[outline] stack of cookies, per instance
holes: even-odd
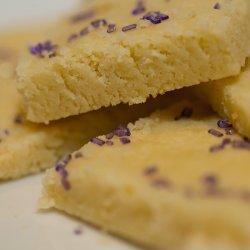
[[[250,0],[144,0],[94,0],[81,4],[76,12],[64,17],[45,31],[37,31],[19,37],[15,36],[2,39],[0,54],[0,76],[2,90],[0,94],[0,180],[17,178],[49,168],[44,179],[39,205],[41,209],[56,208],[146,248],[179,250],[238,249],[245,250],[250,249],[250,129],[250,63],[247,59],[250,55]],[[36,39],[41,40],[23,49],[24,42]]]

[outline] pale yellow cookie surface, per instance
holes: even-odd
[[[112,0],[101,0],[90,3],[85,9],[85,13],[80,11],[70,17],[54,29],[54,34],[50,34],[43,42],[49,38],[52,45],[58,45],[48,53],[44,51],[42,59],[39,53],[32,55],[27,52],[20,62],[18,69],[19,80],[18,87],[26,102],[27,118],[35,122],[45,122],[121,103],[135,104],[144,102],[150,95],[154,96],[169,91],[211,80],[239,74],[241,68],[245,63],[245,59],[250,53],[248,43],[250,36],[249,18],[250,10],[248,0],[222,0],[218,6],[214,0],[193,0],[189,1],[181,0],[170,1],[160,0],[144,0],[145,12],[138,15],[131,14],[138,4],[135,0],[122,1]],[[158,12],[168,16],[169,20],[164,20],[159,24],[154,24],[149,21],[141,19],[147,12]],[[116,31],[107,34],[108,27],[104,21],[95,24],[100,27],[95,29],[91,22],[102,19],[106,20],[107,24],[116,24]],[[132,24],[137,25],[136,29],[123,32],[123,28]]]
[[[105,110],[94,112],[52,123],[48,126],[35,124],[25,121],[23,113],[23,109],[22,98],[16,90],[14,85],[15,81],[15,58],[17,58],[16,51],[19,51],[27,38],[28,41],[30,37],[25,32],[23,36],[14,34],[7,37],[20,38],[20,44],[14,39],[17,46],[6,47],[7,43],[0,41],[0,51],[2,47],[2,57],[0,56],[0,85],[1,89],[0,94],[0,180],[15,178],[40,171],[47,168],[51,167],[63,156],[79,148],[95,136],[109,131],[114,128],[120,123],[127,123],[140,117],[148,114],[162,103],[166,102],[164,98],[159,101],[153,100],[144,106],[136,105],[131,109],[125,105]]]
[[[224,131],[217,128],[217,122],[220,118],[204,105],[198,102],[185,101],[179,100],[164,111],[157,112],[148,118],[142,119],[130,126],[131,135],[122,140],[116,136],[112,139],[114,145],[99,146],[93,142],[85,146],[80,150],[81,158],[75,157],[79,152],[72,155],[72,160],[65,166],[58,165],[57,172],[53,169],[49,170],[44,181],[43,197],[40,201],[40,206],[44,208],[53,207],[78,217],[103,229],[145,246],[160,249],[182,250],[235,249],[246,250],[250,248],[250,225],[249,221],[250,211],[249,193],[250,189],[249,178],[250,144],[242,141],[238,135],[226,136]],[[207,132],[212,128],[225,135],[219,138]],[[179,116],[185,108],[186,117],[190,116],[190,107],[193,111],[193,115],[189,118]],[[105,141],[105,137],[98,138]]]
[[[237,77],[233,77],[214,82],[207,84],[202,84],[196,87],[195,86],[195,91],[198,96],[209,103],[213,108],[217,112],[224,116],[229,118],[232,122],[235,128],[242,134],[250,138],[250,61],[249,59],[246,66],[243,70],[241,74]]]

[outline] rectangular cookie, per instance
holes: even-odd
[[[250,248],[250,224],[249,220],[250,212],[250,186],[249,179],[250,143],[246,142],[237,134],[229,136],[225,135],[225,130],[217,127],[217,123],[220,118],[216,115],[205,104],[195,101],[177,99],[167,108],[126,127],[119,127],[113,133],[94,139],[80,150],[69,156],[54,169],[48,171],[43,184],[43,194],[39,204],[40,208],[46,209],[53,207],[98,226],[103,229],[151,249],[192,250],[196,249],[203,250],[219,249],[246,250]]]
[[[104,109],[79,116],[66,119],[46,125],[34,124],[24,120],[22,100],[14,85],[15,80],[14,69],[16,55],[14,50],[4,48],[0,46],[0,51],[4,52],[4,57],[0,57],[0,85],[1,89],[0,94],[0,180],[12,179],[43,170],[52,166],[66,154],[68,154],[79,148],[95,136],[109,131],[121,123],[126,124],[131,121],[147,115],[157,108],[158,108],[166,102],[164,98],[153,100],[144,105],[136,105],[131,108],[125,105],[121,105],[110,109]]]
[[[247,137],[250,138],[250,59],[248,59],[247,64],[240,75],[236,77],[227,78],[222,80],[216,81],[209,83],[202,84],[194,88],[195,93],[203,100],[208,102],[213,108],[217,112],[222,116],[229,118],[238,132]]]
[[[149,96],[156,96],[172,90],[230,76],[239,74],[241,68],[245,63],[245,59],[250,53],[249,43],[250,35],[249,17],[250,13],[250,0],[222,0],[218,3],[213,0],[177,0],[173,1],[157,0],[152,1],[148,0],[142,1],[128,0],[124,1],[110,0],[100,0],[89,3],[83,12],[78,12],[62,22],[44,40],[29,48],[20,61],[18,69],[18,88],[25,100],[28,120],[40,123],[46,123],[50,121],[122,103],[135,104],[145,102]]]

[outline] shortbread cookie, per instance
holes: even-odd
[[[39,171],[52,166],[64,155],[78,149],[91,138],[101,133],[105,133],[116,127],[120,123],[126,124],[132,120],[136,120],[139,117],[147,115],[165,102],[165,98],[151,101],[144,105],[137,105],[130,107],[123,105],[106,110],[105,109],[64,120],[52,123],[49,126],[33,124],[24,120],[21,97],[14,87],[15,76],[14,78],[14,68],[11,61],[2,62],[0,58],[0,84],[1,88],[0,95],[0,180],[7,179],[16,178]]]
[[[27,118],[35,122],[47,122],[61,118],[86,112],[121,103],[135,104],[145,102],[148,97],[164,93],[168,91],[208,81],[239,74],[241,68],[245,63],[245,59],[250,53],[249,43],[250,33],[249,19],[250,11],[250,2],[246,0],[222,0],[218,3],[213,0],[177,0],[173,1],[157,0],[134,1],[101,0],[90,3],[84,12],[78,12],[67,19],[67,24],[63,23],[47,39],[31,47],[21,60],[18,69],[19,82],[18,87],[26,102]]]
[[[233,77],[214,82],[207,84],[202,84],[196,87],[195,86],[195,91],[198,96],[209,103],[213,108],[217,112],[223,116],[228,117],[231,121],[238,132],[250,138],[250,60],[248,60],[247,65],[244,69],[242,73],[237,77]]]
[[[49,170],[44,181],[43,197],[40,201],[40,207],[45,208],[55,207],[111,232],[147,247],[176,250],[188,249],[192,250],[217,249],[237,249],[245,250],[250,248],[250,225],[249,221],[250,211],[250,189],[249,178],[250,144],[242,139],[238,135],[226,136],[224,130],[217,128],[217,122],[220,118],[212,112],[209,108],[198,102],[180,101],[165,110],[154,114],[150,117],[142,119],[127,128],[121,126],[111,134],[93,139],[79,151],[69,156],[54,169]]]

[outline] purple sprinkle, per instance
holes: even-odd
[[[233,130],[231,129],[225,129],[226,136],[227,135],[233,135]]]
[[[217,10],[221,9],[221,5],[218,3],[216,3],[213,8]]]
[[[155,166],[151,166],[147,168],[144,170],[144,175],[148,176],[152,175],[158,171],[158,168]]]
[[[139,15],[145,12],[146,11],[145,7],[141,6],[139,8],[139,6],[131,12],[133,13],[131,14],[135,15]]]
[[[125,32],[132,30],[137,28],[137,24],[133,24],[126,26],[122,28],[122,31]]]
[[[50,41],[47,41],[43,44],[43,48],[48,51],[53,51],[54,49],[55,44],[54,46]]]
[[[151,21],[151,23],[155,24],[159,24],[163,21],[159,18],[157,17],[152,17],[149,19],[147,19]]]
[[[217,123],[218,127],[224,129],[228,128],[232,128],[232,124],[230,122],[227,118],[226,118],[219,120]]]
[[[203,177],[202,180],[203,183],[210,186],[212,185],[216,185],[218,180],[217,181],[217,177],[214,175],[207,175]]]
[[[87,27],[85,28],[80,31],[80,36],[84,36],[88,34],[89,32],[89,28]]]
[[[18,124],[22,124],[23,123],[23,119],[21,115],[16,115],[15,119],[14,120],[15,123]]]
[[[56,166],[56,170],[61,176],[61,182],[62,186],[66,189],[64,190],[69,190],[71,187],[70,183],[68,181],[68,173],[66,169],[65,170],[65,165],[61,164],[59,164]]]
[[[169,16],[164,14],[160,12],[151,12],[147,13],[146,15],[144,15],[142,19],[145,20],[147,20],[154,24],[158,24],[164,21],[169,19]]]
[[[114,142],[110,141],[106,141],[105,143],[107,144],[105,145],[112,146],[114,145]]]
[[[66,166],[64,164],[60,163],[58,163],[55,168],[56,171],[58,172],[62,171],[60,170],[62,169]]]
[[[43,47],[41,43],[38,44],[30,48],[30,50],[31,54],[37,55],[35,54],[41,54],[42,50]]]
[[[127,144],[131,143],[131,140],[127,138],[120,138],[120,140],[123,144]]]
[[[214,129],[211,129],[207,132],[210,134],[216,137],[223,137],[223,133],[220,132]]]
[[[221,144],[210,147],[210,152],[217,152],[223,150],[224,150],[227,145],[231,144],[231,142],[232,142],[230,138],[226,138],[224,139],[223,139]]]
[[[2,131],[5,136],[8,136],[10,133],[11,132],[7,129],[3,129],[3,131]]]
[[[222,141],[222,145],[225,146],[231,144],[231,139],[230,138],[226,138]]]
[[[114,135],[119,136],[117,137],[131,136],[131,132],[130,132],[129,128],[126,127],[122,125],[119,125],[117,129],[115,131],[114,129],[114,133],[113,131]]]
[[[93,144],[95,144],[99,146],[103,146],[105,143],[106,142],[98,138],[94,138],[90,140]]]
[[[83,154],[81,152],[77,152],[74,156],[76,159],[84,157],[83,156]]]
[[[66,189],[64,190],[70,190],[71,186],[69,182],[68,181],[68,173],[66,169],[67,164],[69,163],[72,158],[72,155],[67,155],[64,160],[60,163],[57,164],[55,170],[56,168],[56,170],[61,176],[61,182],[62,186]]]
[[[56,170],[62,177],[63,178],[67,178],[69,174],[68,173],[66,169],[65,170],[65,166],[59,165],[56,166]]]
[[[82,227],[79,227],[75,229],[74,232],[75,235],[80,235],[84,232],[83,231]]]
[[[132,11],[132,14],[135,15],[139,15],[145,12],[146,10],[145,6],[143,1],[138,1],[136,8]]]
[[[60,167],[59,169],[59,166],[57,166],[56,171],[60,174],[62,178],[67,178],[68,177],[68,173],[65,169],[65,167]]]
[[[250,150],[250,143],[246,141],[237,139],[236,139],[232,141],[232,147],[236,149],[243,149]]]
[[[65,190],[70,190],[71,188],[71,186],[67,178],[62,178],[61,182],[63,187],[64,187]]]
[[[156,179],[152,182],[152,186],[158,188],[169,188],[171,185],[172,184],[168,181],[164,179]]]
[[[193,109],[189,108],[184,108],[181,113],[181,114],[176,117],[175,118],[176,121],[181,119],[182,118],[190,118],[193,114]]]
[[[58,46],[53,44],[49,41],[47,41],[43,43],[38,43],[37,45],[30,47],[30,53],[34,55],[36,55],[42,58],[43,57],[45,56],[44,53],[48,53],[48,56],[55,55],[55,50],[57,47]]]
[[[224,150],[224,145],[220,144],[221,145],[217,145],[210,147],[209,151],[212,153],[217,152],[223,150]]]
[[[71,18],[71,22],[75,23],[78,22],[86,20],[92,18],[95,14],[96,13],[92,10],[86,12],[80,13],[76,15]]]
[[[65,166],[72,160],[72,155],[71,154],[67,155],[64,159],[63,162]]]
[[[91,21],[91,25],[95,28],[98,28],[102,26],[106,26],[107,25],[107,21],[104,19],[98,19],[100,20],[96,20],[92,22]]]
[[[113,131],[112,133],[107,134],[106,137],[107,140],[111,140],[114,136],[115,135]]]
[[[68,39],[68,43],[72,42],[78,38],[78,35],[77,34],[74,34],[70,35]]]
[[[109,24],[108,26],[107,33],[113,33],[116,29],[116,25],[114,24]]]

